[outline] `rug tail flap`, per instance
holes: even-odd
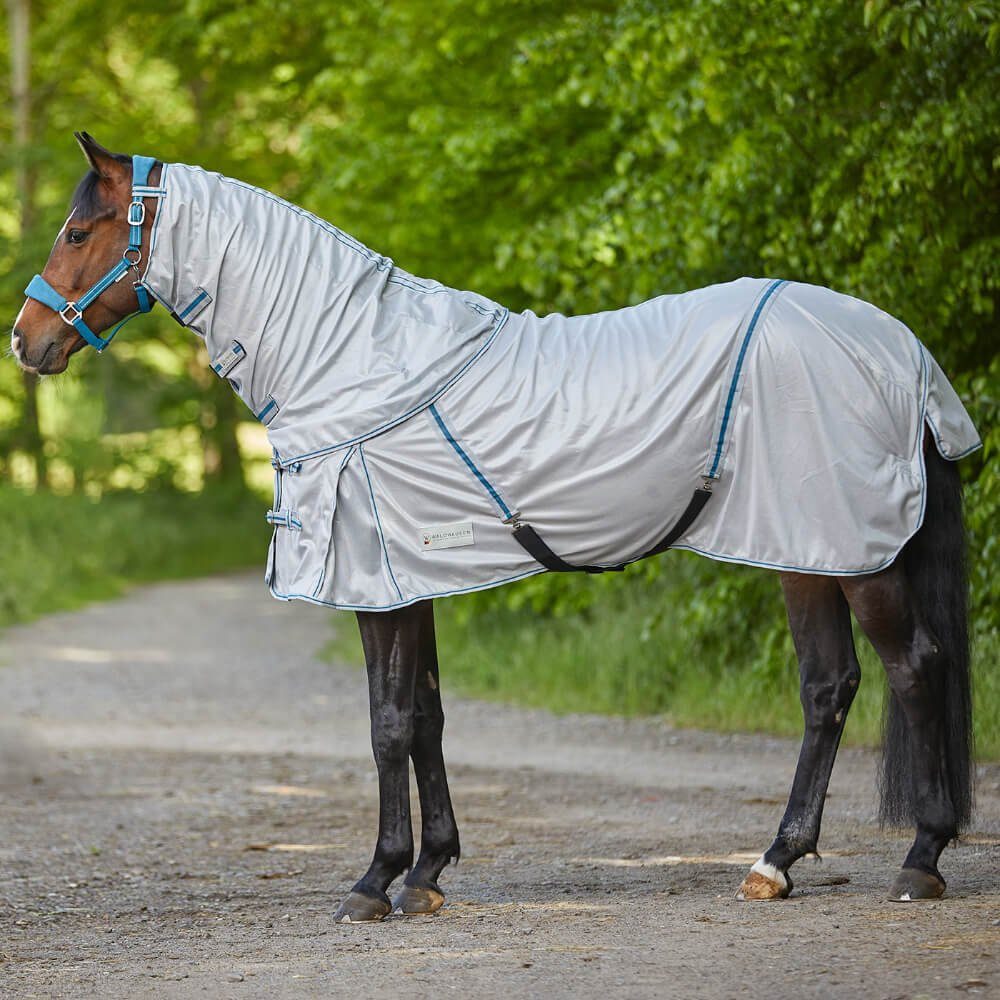
[[[959,396],[938,364],[927,349],[921,345],[928,370],[929,381],[925,414],[926,421],[933,435],[939,453],[947,460],[957,460],[983,446],[980,437]]]

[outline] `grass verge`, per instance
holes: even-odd
[[[56,495],[44,492],[26,493],[11,487],[0,487],[0,503],[5,511],[6,528],[0,562],[0,627],[30,619],[45,613],[76,608],[88,602],[119,596],[130,584],[205,575],[254,565],[263,567],[268,535],[261,499],[244,491],[208,490],[199,495],[182,493],[108,494],[97,502],[81,495]]]
[[[696,585],[705,569],[675,555],[676,573],[649,581],[635,580],[607,587],[600,604],[556,614],[534,612],[528,603],[471,600],[467,597],[436,602],[436,619],[444,690],[508,703],[547,708],[558,713],[577,712],[627,715],[660,715],[673,725],[731,731],[757,731],[799,737],[802,729],[797,667],[788,635],[776,575],[709,564],[708,572],[715,571],[717,589],[709,592]],[[994,631],[978,637],[974,652],[977,752],[980,759],[1000,759],[1000,678],[993,667],[1000,653],[1000,640]],[[885,688],[884,669],[865,639],[856,639],[862,670],[862,685],[850,713],[843,740],[851,745],[877,745]],[[346,618],[329,655],[361,663],[357,631]],[[743,622],[717,619],[726,611],[711,607],[714,601],[747,608]]]

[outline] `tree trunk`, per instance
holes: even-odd
[[[30,0],[7,0],[11,69],[11,93],[14,115],[14,139],[17,153],[16,188],[19,205],[19,230],[22,236],[32,230],[34,222],[36,175],[34,165],[30,162],[32,97],[30,75]],[[35,463],[36,483],[41,486],[47,483],[47,466],[39,420],[36,376],[22,373],[25,397],[22,415],[21,443]]]
[[[213,379],[212,386],[207,395],[206,402],[211,407],[213,419],[210,426],[203,425],[203,435],[206,446],[206,462],[205,473],[206,479],[213,479],[221,483],[244,483],[242,460],[237,437],[239,414],[236,397],[229,385],[223,380]],[[210,454],[212,459],[211,466],[208,459]]]

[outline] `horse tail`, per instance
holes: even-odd
[[[965,556],[965,533],[962,509],[962,490],[957,464],[943,458],[931,441],[925,449],[926,503],[923,525],[905,546],[902,556],[914,603],[940,651],[928,661],[930,674],[926,679],[940,713],[940,745],[932,750],[941,762],[945,788],[954,807],[958,830],[969,822],[973,801],[972,704],[968,623],[968,587]],[[912,741],[900,701],[890,690],[885,711],[882,767],[880,816],[883,823],[905,826],[913,822],[915,814]]]

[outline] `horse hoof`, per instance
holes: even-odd
[[[946,886],[943,879],[918,869],[910,868],[903,868],[895,880],[888,894],[888,899],[892,901],[908,902],[922,900],[940,899],[944,893]]]
[[[381,921],[390,911],[391,907],[388,897],[384,894],[379,897],[370,896],[353,890],[335,913],[334,920],[338,923],[356,923]]]
[[[762,859],[755,863],[750,872],[744,880],[736,895],[736,899],[740,901],[753,901],[782,899],[787,898],[793,887],[791,879],[773,865],[768,864]]]
[[[429,915],[435,913],[444,904],[444,895],[439,891],[432,888],[416,886],[409,886],[404,884],[392,903],[392,915]]]

